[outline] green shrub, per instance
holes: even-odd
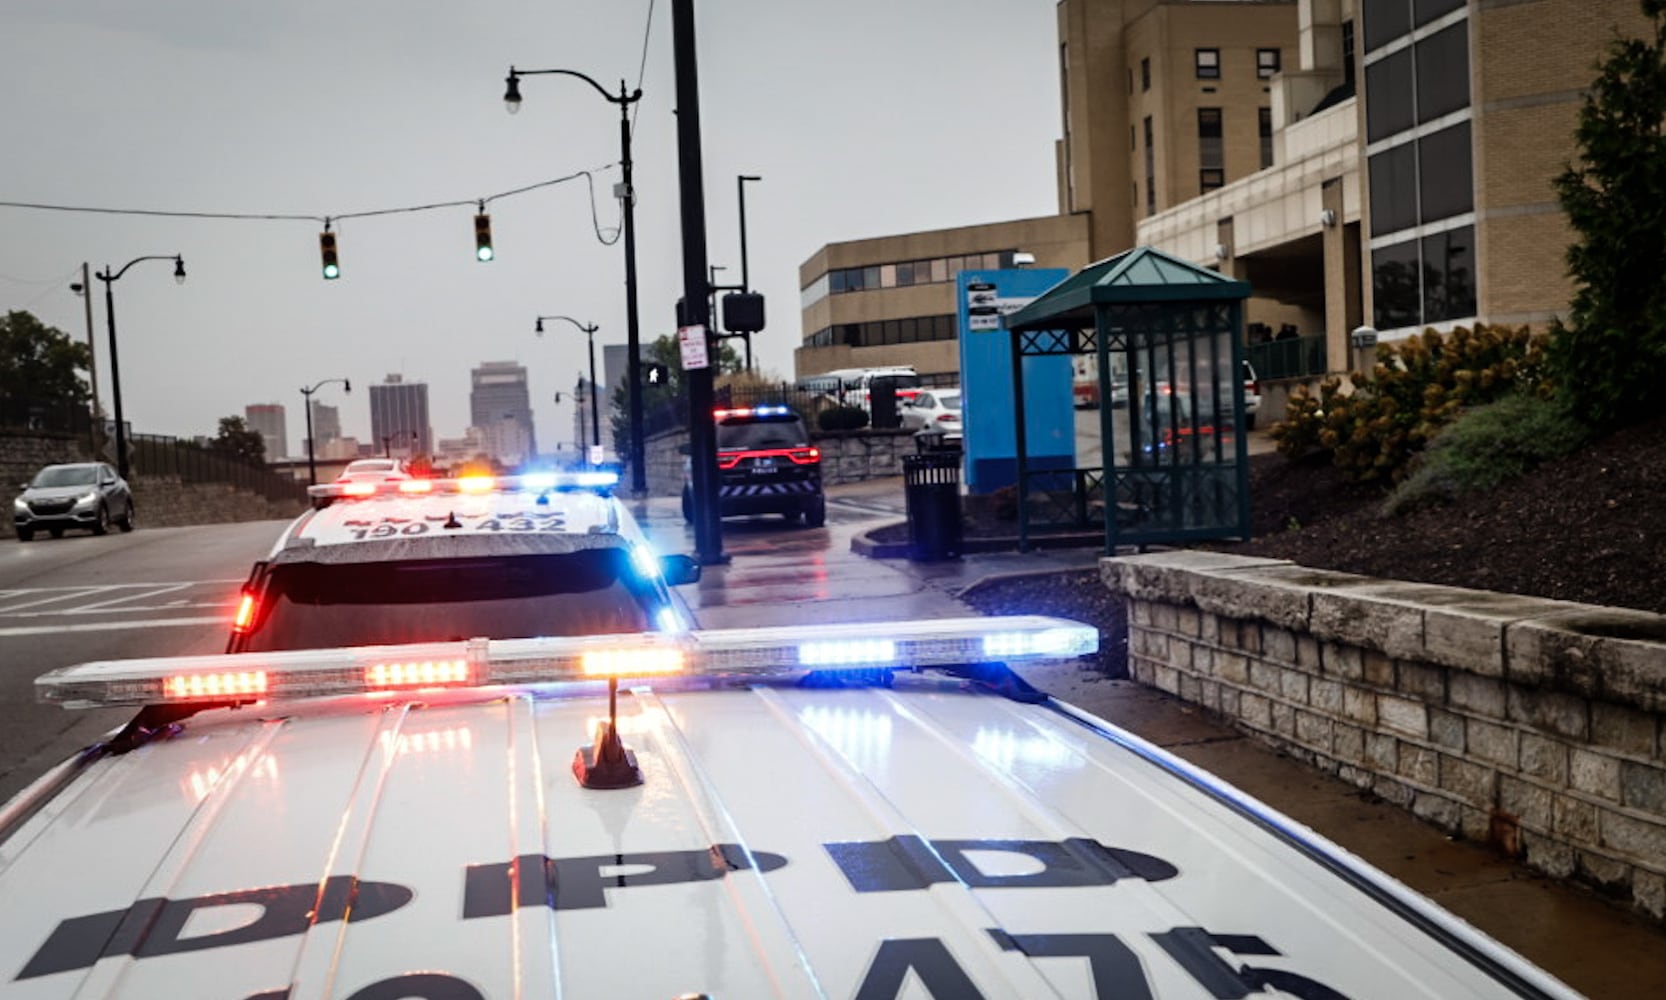
[[[1581,446],[1589,437],[1589,430],[1574,417],[1565,401],[1520,391],[1495,402],[1469,410],[1439,433],[1383,504],[1386,514],[1398,515],[1423,506],[1453,501],[1461,494],[1490,489],[1527,472],[1543,462],[1569,454]]]
[[[857,430],[867,427],[870,419],[867,411],[863,408],[851,406],[835,406],[821,412],[816,419],[821,430],[828,431]]]
[[[1314,451],[1330,452],[1333,464],[1354,480],[1400,482],[1412,458],[1466,407],[1483,404],[1517,391],[1548,392],[1544,359],[1545,337],[1520,328],[1478,326],[1473,329],[1460,327],[1445,335],[1430,330],[1380,347],[1372,373],[1352,375],[1353,392],[1344,394],[1339,379],[1331,378],[1321,384],[1317,398],[1302,389],[1291,394],[1284,421],[1272,430],[1281,452],[1293,459]]]

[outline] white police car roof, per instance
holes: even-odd
[[[606,790],[579,787],[568,761],[608,710],[598,685],[523,685],[338,696],[207,711],[128,753],[66,764],[0,812],[0,987],[5,997],[425,998],[596,997],[1244,997],[1269,986],[1301,998],[1555,996],[1575,994],[1470,927],[1313,835],[1111,725],[1054,702],[1022,703],[956,682],[909,674],[889,687],[817,689],[787,684],[660,680],[619,694],[620,730],[644,774],[640,787]],[[681,648],[716,650],[754,667],[799,642],[799,658],[874,660],[965,632],[989,650],[1074,656],[1083,648],[1059,622],[1024,620],[1025,634],[995,646],[987,621],[923,624],[893,643],[878,626],[688,634]],[[400,653],[394,649],[232,656],[100,665],[47,675],[58,698],[130,695],[140,674],[255,664],[310,669]],[[494,649],[572,651],[598,640],[520,640]],[[493,659],[471,645],[471,665]]]
[[[300,515],[275,543],[271,558],[306,549],[384,548],[386,543],[407,543],[406,548],[440,540],[473,539],[460,547],[478,549],[493,538],[514,548],[513,538],[524,539],[522,547],[563,549],[562,539],[586,538],[595,543],[610,535],[624,542],[642,541],[641,530],[616,498],[586,486],[572,484],[573,478],[539,477],[482,477],[477,480],[407,480],[352,486],[338,482],[310,489],[314,496],[331,498],[329,506]],[[337,557],[344,560],[355,557],[343,550]],[[306,558],[331,558],[322,552]]]

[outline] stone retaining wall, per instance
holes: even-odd
[[[812,441],[822,452],[822,469],[824,486],[903,474],[901,455],[915,453],[917,448],[911,431],[854,431],[850,432],[812,432]],[[684,456],[679,449],[687,443],[687,431],[676,430],[649,437],[644,441],[649,493],[655,496],[675,496],[681,493]]]
[[[1666,616],[1464,589],[1388,581],[1300,567],[1287,562],[1190,551],[1105,559],[1101,565],[1106,586],[1128,597],[1130,669],[1135,679],[1217,712],[1268,743],[1403,807],[1451,832],[1490,843],[1552,875],[1578,878],[1658,918],[1666,917],[1666,766],[1661,749],[1666,711]]]

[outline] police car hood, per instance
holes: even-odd
[[[819,690],[791,687],[622,691],[619,726],[646,778],[638,788],[593,791],[576,783],[569,761],[607,709],[602,688],[436,693],[418,703],[362,697],[198,714],[174,736],[95,762],[0,844],[0,992],[9,998],[258,998],[765,997],[1243,997],[1269,987],[1303,998],[1573,995],[1478,934],[1274,816],[1176,773],[1161,752],[1057,704],[1023,704],[964,688],[899,682],[895,689]]]

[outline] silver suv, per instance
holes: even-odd
[[[14,524],[19,541],[31,541],[36,531],[47,530],[55,539],[71,528],[89,529],[95,535],[106,535],[112,522],[126,533],[135,527],[134,503],[129,485],[106,463],[78,463],[47,466],[41,470],[14,501]]]

